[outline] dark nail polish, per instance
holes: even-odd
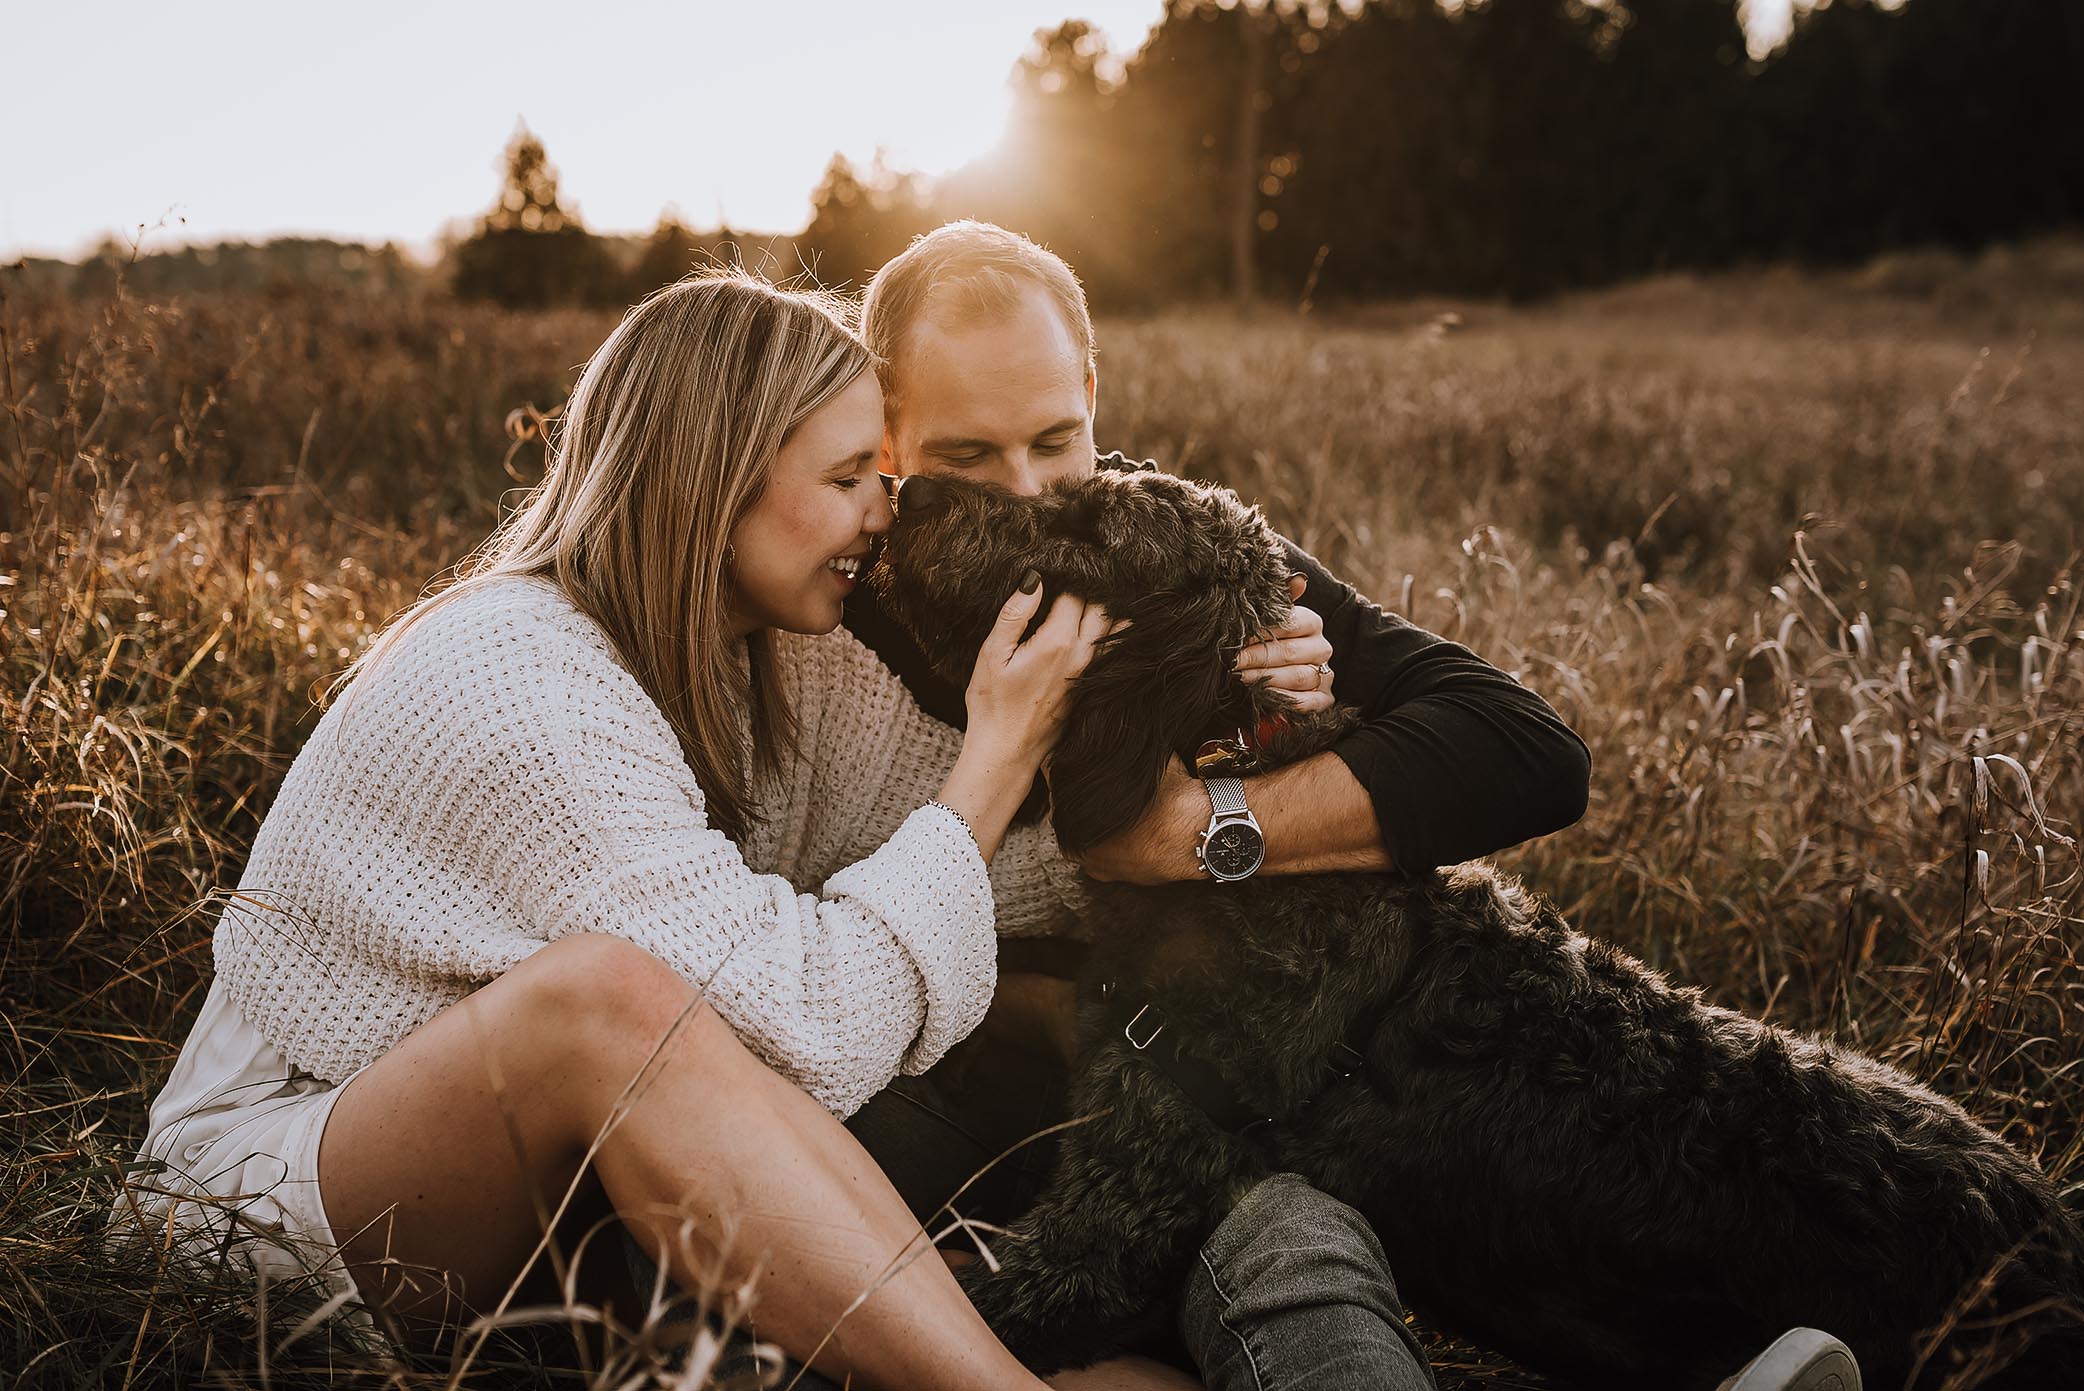
[[[1035,568],[1031,567],[1025,571],[1019,586],[1020,593],[1030,593],[1035,591],[1039,585],[1041,577]]]

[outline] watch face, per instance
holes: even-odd
[[[1251,825],[1239,822],[1220,826],[1206,838],[1203,859],[1212,875],[1219,879],[1238,879],[1246,877],[1259,867],[1264,854],[1264,842],[1261,833]]]

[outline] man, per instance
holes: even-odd
[[[1366,723],[1334,751],[1246,782],[1246,798],[1265,839],[1264,874],[1431,868],[1476,857],[1567,826],[1583,815],[1589,772],[1586,748],[1540,697],[1469,652],[1381,611],[1291,543],[1291,564],[1305,584],[1295,621],[1244,651],[1239,669],[1295,696],[1306,709],[1330,705],[1332,691],[1367,714]],[[1026,493],[1092,470],[1098,382],[1092,330],[1078,283],[1062,260],[1018,235],[978,223],[952,223],[920,239],[876,275],[865,300],[863,330],[883,363],[889,473],[957,472]],[[1094,876],[1150,883],[1188,879],[1202,873],[1193,848],[1210,815],[1206,794],[1182,769],[1143,823],[1091,854],[1085,866]],[[960,724],[961,693],[930,677],[912,645],[877,612],[865,588],[850,598],[845,623],[901,676],[930,713]]]
[[[1419,872],[1487,854],[1575,822],[1585,808],[1590,760],[1582,742],[1541,698],[1467,650],[1381,610],[1289,542],[1297,606],[1289,624],[1250,643],[1237,660],[1241,675],[1285,691],[1302,709],[1324,709],[1336,697],[1364,712],[1364,722],[1332,751],[1242,782],[1243,808],[1213,806],[1210,788],[1176,765],[1140,823],[1088,853],[1083,867],[1096,878],[1163,884],[1222,871],[1197,855],[1204,830],[1245,816],[1264,844],[1257,874],[1403,870]],[[958,221],[921,237],[874,276],[864,302],[862,331],[882,362],[888,475],[958,473],[1028,494],[1099,467],[1136,467],[1116,454],[1096,459],[1094,425],[1098,385],[1093,329],[1080,284],[1063,260],[1023,237],[992,225]],[[1432,1386],[1431,1372],[1409,1331],[1379,1245],[1359,1215],[1288,1174],[1255,1187],[1209,1239],[1182,1305],[1182,1328],[1211,1386]],[[923,1086],[896,1085],[850,1123],[917,1209],[930,1210],[1007,1139],[983,1140],[991,1120],[928,1077]],[[939,678],[864,586],[847,600],[844,625],[898,674],[927,713],[961,727],[963,693]],[[1062,1007],[1067,989],[1013,972],[1003,976],[999,1006]]]

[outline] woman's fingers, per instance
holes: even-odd
[[[1104,607],[1089,603],[1084,605],[1080,618],[1078,632],[1079,643],[1088,659],[1099,642],[1121,626],[1111,619]]]
[[[981,740],[1000,755],[1033,768],[1044,762],[1066,716],[1075,678],[1084,670],[1101,640],[1115,627],[1103,609],[1068,594],[1059,594],[1036,622],[1042,603],[1040,585],[1032,569],[1023,579],[1022,588],[1007,600],[980,649],[965,696],[970,718],[964,749]]]
[[[1058,593],[1037,623],[1036,616],[1042,604],[1042,588],[1033,569],[1023,577],[1023,586],[1007,599],[980,649],[977,673],[998,671],[1020,683],[1043,682],[1043,690],[1054,684],[1058,694],[1086,667],[1101,641],[1128,626],[1127,621],[1113,621],[1101,605],[1088,603],[1069,593]]]
[[[1081,673],[1095,652],[1098,643],[1109,631],[1112,621],[1098,604],[1089,604],[1069,594],[1061,594],[1054,602],[1048,616],[1024,645],[1034,651],[1036,661],[1048,663],[1058,676],[1067,683]]]
[[[988,656],[1003,666],[1020,644],[1020,638],[1041,602],[1042,594],[1039,574],[1031,568],[1023,577],[1020,585],[1006,601],[980,649],[979,658],[980,663]]]
[[[1073,650],[1079,641],[1086,605],[1074,596],[1061,592],[1052,602],[1049,613],[1023,645],[1042,653],[1057,654]]]

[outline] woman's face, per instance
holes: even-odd
[[[875,537],[889,528],[893,515],[875,469],[883,438],[883,398],[873,372],[866,372],[806,419],[780,448],[764,492],[732,532],[733,621],[742,636],[761,626],[812,634],[828,632],[841,622],[842,602],[865,567]]]

